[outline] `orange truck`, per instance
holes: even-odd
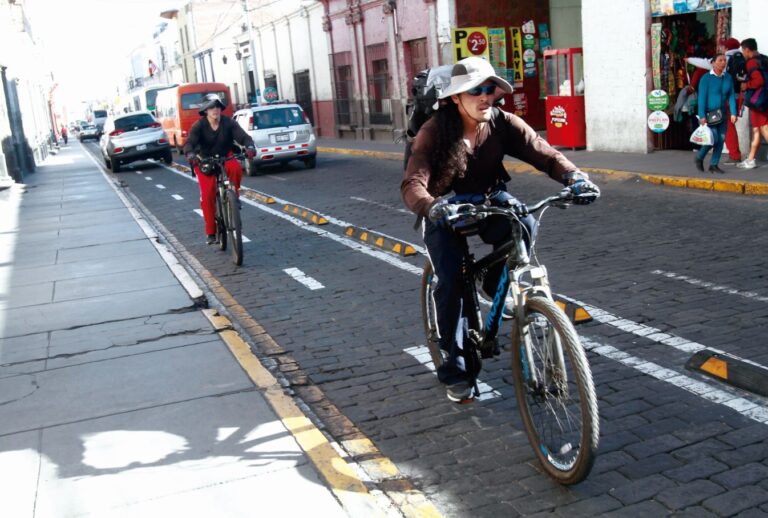
[[[169,142],[181,153],[192,125],[200,118],[199,110],[206,95],[212,93],[218,94],[226,103],[226,107],[222,113],[231,118],[233,115],[233,111],[229,87],[223,83],[187,83],[159,91],[156,100],[156,116],[166,133]]]

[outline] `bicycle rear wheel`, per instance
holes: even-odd
[[[219,190],[217,188],[216,195],[216,215],[215,219],[216,227],[216,235],[218,246],[221,251],[225,251],[227,247],[227,239],[226,216],[226,209],[222,201]]]
[[[233,261],[235,265],[240,266],[243,262],[243,250],[240,211],[237,195],[233,189],[227,189],[226,194],[227,215],[229,216],[227,223],[228,232],[230,240]]]
[[[518,405],[529,440],[545,471],[558,482],[566,485],[580,482],[589,474],[596,455],[599,439],[599,422],[596,396],[590,368],[575,329],[561,309],[548,298],[533,296],[526,302],[524,319],[516,324],[513,333],[512,367]],[[527,350],[532,356],[527,358]]]
[[[422,302],[422,317],[425,333],[426,341],[435,369],[441,366],[443,362],[443,352],[440,348],[439,341],[439,334],[437,324],[437,317],[434,296],[434,292],[437,282],[430,260],[427,259],[422,276],[421,296]]]

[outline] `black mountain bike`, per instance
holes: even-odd
[[[572,484],[583,480],[591,470],[597,451],[599,439],[599,421],[596,395],[589,364],[572,323],[553,299],[545,267],[535,260],[533,265],[522,235],[526,230],[520,221],[521,209],[469,204],[457,204],[458,213],[448,218],[452,229],[463,238],[464,254],[461,267],[461,278],[463,306],[462,319],[466,319],[461,347],[466,370],[474,387],[474,394],[478,396],[477,377],[481,368],[481,358],[490,358],[500,353],[496,339],[508,293],[513,301],[511,366],[518,405],[527,435],[536,455],[547,473],[562,484]],[[492,215],[507,217],[513,222],[514,238],[476,262],[465,237],[472,234],[473,223]],[[422,278],[422,314],[429,351],[436,368],[441,365],[445,354],[440,348],[433,290],[438,282],[428,259]],[[488,269],[502,260],[507,264],[484,322],[476,290]],[[566,187],[560,194],[545,199],[527,209],[528,213],[534,213],[548,206],[568,207],[575,197],[572,191]]]
[[[217,156],[211,157],[198,157],[200,172],[205,175],[216,175],[217,180],[216,191],[216,211],[215,215],[216,227],[216,237],[219,249],[225,252],[229,240],[231,246],[232,258],[235,265],[240,266],[243,262],[243,251],[240,206],[238,196],[233,186],[231,186],[223,164],[229,160],[241,160],[246,156],[242,154],[236,154],[231,156],[221,157]]]

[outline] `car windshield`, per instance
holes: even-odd
[[[106,118],[107,116],[107,111],[105,110],[95,110],[94,113],[94,117],[97,118]]]
[[[115,129],[126,130],[131,130],[135,128],[143,128],[147,127],[155,122],[153,118],[148,114],[138,114],[121,118],[115,120]]]
[[[186,93],[181,96],[181,101],[182,109],[194,109],[199,110],[202,105],[205,96],[212,93],[217,94],[226,105],[227,103],[227,97],[225,92],[197,92],[195,93]]]
[[[294,107],[283,107],[253,112],[254,118],[253,124],[255,129],[265,129],[303,124],[306,124],[303,117],[300,108]]]

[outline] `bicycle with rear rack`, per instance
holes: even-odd
[[[235,189],[230,183],[223,164],[229,160],[241,160],[245,158],[246,154],[234,154],[229,156],[197,157],[200,173],[208,176],[215,175],[217,180],[216,185],[215,219],[216,229],[216,238],[219,249],[225,251],[229,243],[231,249],[233,263],[238,266],[242,265],[243,257],[242,228],[239,197]]]
[[[531,258],[522,234],[527,231],[519,218],[537,212],[550,206],[565,208],[573,202],[575,194],[567,187],[557,195],[549,197],[530,207],[500,207],[484,204],[458,203],[454,214],[447,218],[452,229],[460,238],[464,251],[460,271],[463,329],[461,344],[464,365],[475,395],[479,395],[477,380],[482,360],[500,354],[497,338],[508,293],[513,303],[511,364],[517,403],[528,438],[545,471],[559,483],[574,484],[584,479],[589,473],[594,462],[599,442],[599,420],[596,394],[589,364],[586,355],[571,321],[553,299],[545,266],[538,263],[534,250],[535,242],[530,243]],[[476,261],[465,238],[476,232],[476,223],[489,216],[507,217],[513,224],[513,239]],[[445,352],[440,349],[434,293],[437,282],[431,263],[427,260],[422,279],[422,314],[429,352],[436,369],[443,363]],[[484,320],[479,303],[477,287],[490,267],[504,261],[506,266],[497,286],[494,298]]]

